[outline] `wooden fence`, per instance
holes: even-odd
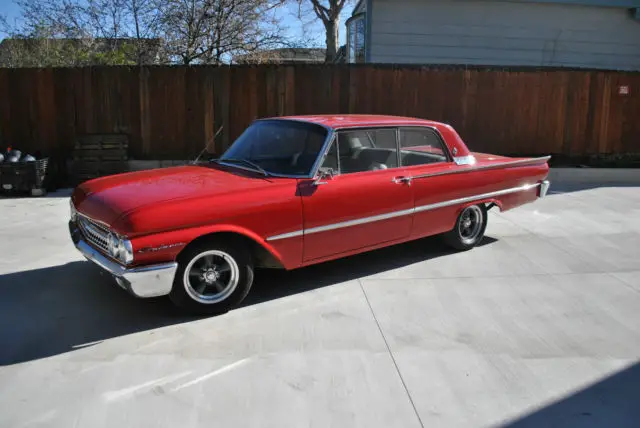
[[[69,158],[77,135],[97,133],[123,133],[129,136],[129,157],[135,159],[192,159],[222,124],[225,128],[215,147],[221,152],[254,118],[294,114],[335,113],[369,113],[406,115],[444,121],[455,127],[472,150],[508,154],[557,154],[571,156],[640,153],[640,74],[590,71],[531,71],[435,68],[394,66],[303,65],[297,66],[171,67],[104,67],[45,69],[0,69],[0,144]]]

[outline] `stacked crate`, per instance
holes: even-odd
[[[89,134],[76,137],[73,154],[73,180],[78,183],[95,178],[127,171],[128,167],[128,139],[127,135],[121,134]]]

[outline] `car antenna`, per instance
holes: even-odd
[[[203,149],[192,163],[193,165],[197,164],[197,163],[204,152],[207,151],[208,147],[210,143],[206,143],[204,148]],[[223,128],[223,126],[222,125],[214,135],[212,139],[211,138],[211,143],[213,143],[214,142],[216,138],[222,130]]]

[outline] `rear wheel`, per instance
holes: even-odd
[[[232,309],[242,302],[249,292],[253,282],[253,265],[251,255],[246,247],[238,243],[225,240],[209,240],[195,245],[180,256],[172,290],[169,296],[173,303],[187,312],[199,314],[217,314],[226,312]]]
[[[459,215],[455,225],[453,229],[444,235],[445,242],[450,246],[459,250],[467,250],[472,248],[481,242],[484,237],[487,224],[487,210],[484,204],[467,206]]]

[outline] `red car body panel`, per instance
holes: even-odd
[[[402,169],[390,169],[380,171],[356,173],[335,177],[330,185],[314,187],[309,182],[308,185],[316,191],[302,197],[304,224],[305,230],[343,222],[355,221],[364,217],[377,216],[392,212],[409,210],[413,208],[412,189],[408,186],[400,186],[393,182],[393,178],[402,174]],[[350,227],[305,235],[303,262],[307,263],[316,259],[322,259],[328,256],[343,254],[381,243],[401,240],[410,237],[412,221],[411,216],[406,215]]]
[[[118,234],[131,240],[135,257],[132,267],[176,260],[181,251],[197,238],[214,233],[233,233],[251,240],[267,251],[280,266],[292,269],[451,230],[460,211],[469,204],[483,202],[495,204],[504,211],[535,200],[539,195],[539,183],[547,177],[549,169],[546,159],[512,158],[471,152],[454,129],[449,125],[420,119],[367,115],[325,116],[284,117],[279,120],[295,120],[319,124],[333,131],[369,127],[429,127],[438,131],[451,155],[461,159],[473,156],[475,163],[459,164],[453,161],[340,175],[328,180],[327,185],[315,185],[312,179],[263,176],[257,173],[210,165],[194,165],[120,174],[88,181],[77,187],[71,198],[79,213],[107,226]],[[397,181],[403,177],[411,177],[410,182]]]

